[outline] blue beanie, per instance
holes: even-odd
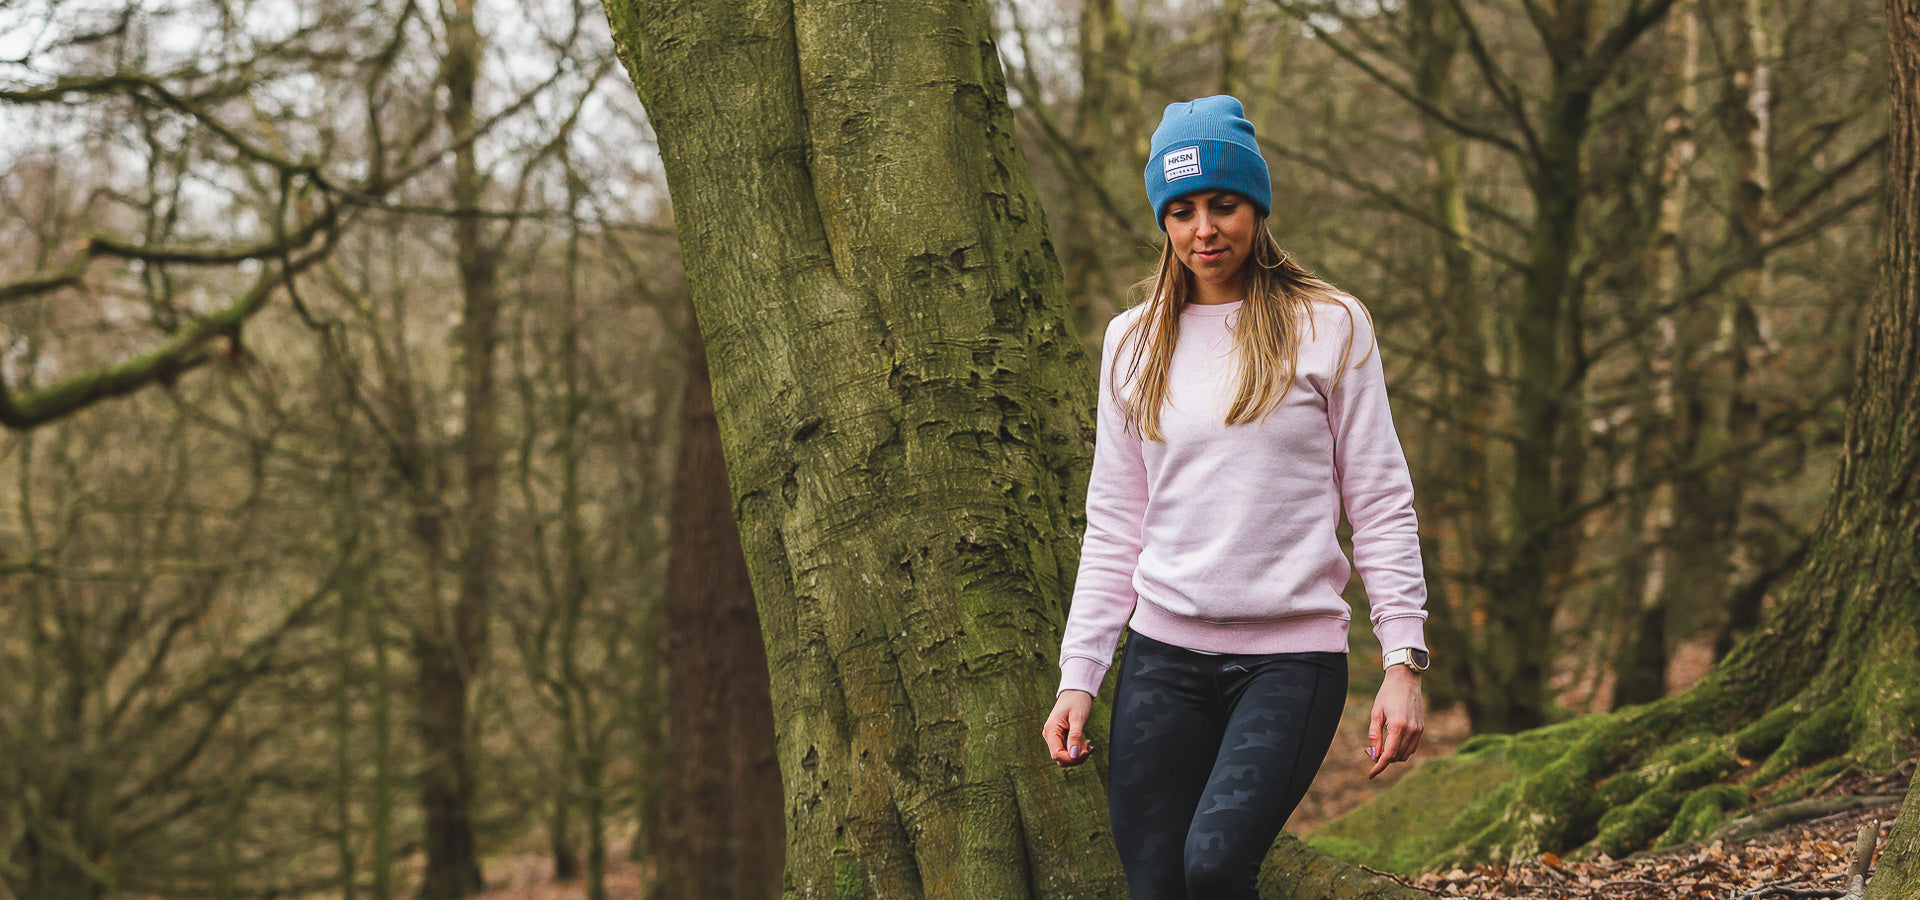
[[[1252,123],[1246,119],[1241,101],[1229,95],[1217,95],[1168,105],[1151,141],[1151,149],[1145,172],[1146,192],[1154,210],[1155,223],[1164,231],[1165,208],[1177,197],[1198,191],[1223,189],[1237,192],[1251,199],[1263,215],[1270,214],[1271,185],[1268,167],[1259,150]]]

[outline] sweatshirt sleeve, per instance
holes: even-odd
[[[1347,517],[1352,526],[1353,558],[1371,604],[1370,620],[1383,652],[1403,648],[1426,649],[1424,630],[1426,592],[1410,473],[1391,418],[1379,348],[1365,311],[1356,304],[1344,304],[1353,321],[1353,338],[1346,367],[1328,400],[1327,413],[1333,436],[1335,471]]]
[[[1094,454],[1086,504],[1086,525],[1079,566],[1060,654],[1062,675],[1059,690],[1079,689],[1095,695],[1111,662],[1122,631],[1136,604],[1133,579],[1143,544],[1142,524],[1147,502],[1147,480],[1140,438],[1124,428],[1124,413],[1113,396],[1112,367],[1123,326],[1118,317],[1107,327],[1100,366]]]

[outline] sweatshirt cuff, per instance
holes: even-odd
[[[1424,639],[1424,616],[1416,615],[1407,615],[1386,619],[1376,624],[1374,630],[1383,654],[1398,649],[1407,648],[1423,650],[1428,649]]]
[[[1097,696],[1108,666],[1090,658],[1076,656],[1067,658],[1061,663],[1062,676],[1057,694],[1068,689],[1078,689]]]

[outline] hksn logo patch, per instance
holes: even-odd
[[[1164,180],[1169,182],[1182,178],[1200,175],[1201,171],[1198,146],[1191,146],[1167,152],[1163,157]]]

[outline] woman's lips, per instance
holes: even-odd
[[[1219,250],[1203,251],[1195,251],[1194,256],[1198,259],[1204,262],[1211,262],[1216,261],[1224,255],[1226,251],[1224,248]]]

